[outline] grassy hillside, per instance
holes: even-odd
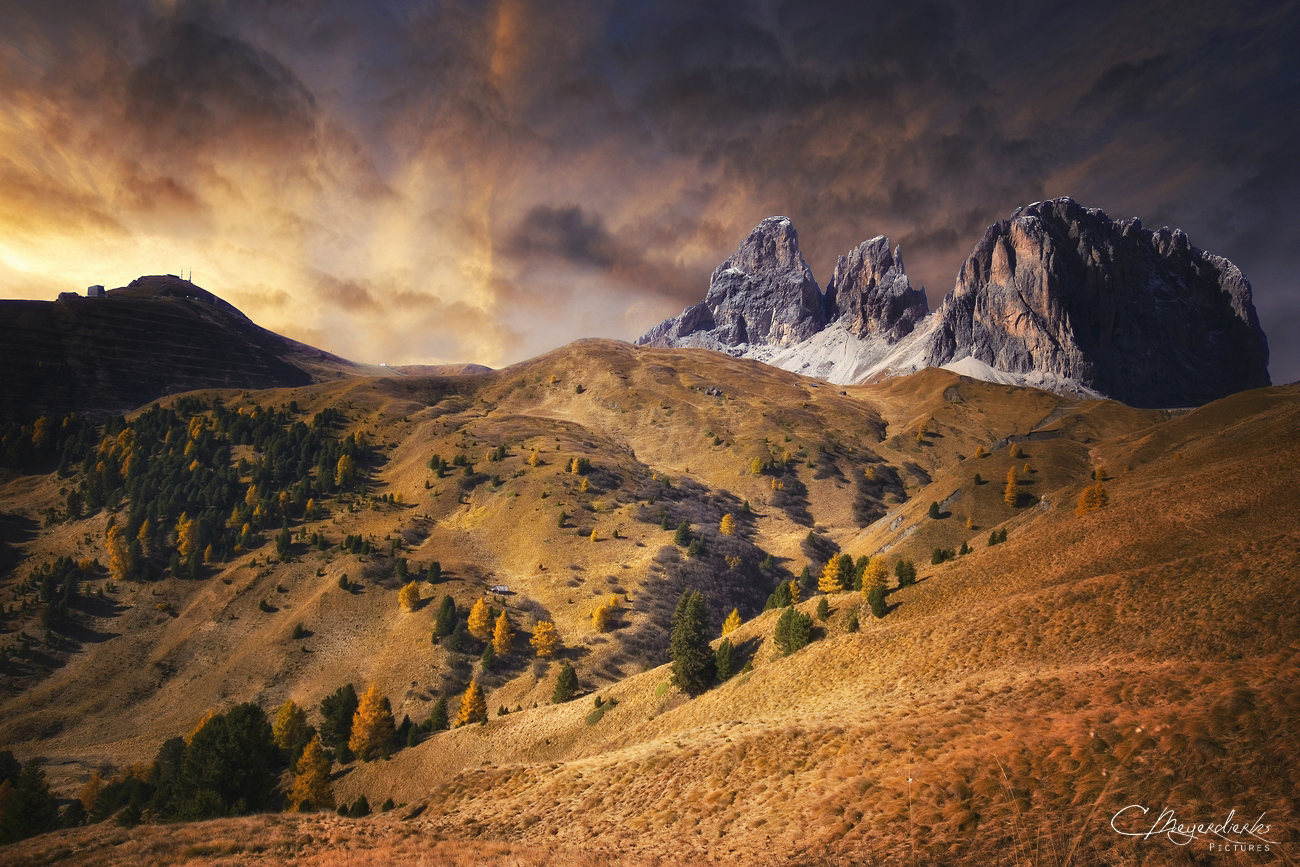
[[[1300,617],[1292,584],[1300,571],[1300,388],[1263,388],[1177,415],[982,383],[934,369],[877,385],[841,388],[717,354],[584,341],[503,371],[336,381],[286,390],[195,392],[210,427],[216,397],[229,409],[277,408],[304,422],[328,408],[342,414],[327,433],[367,444],[354,489],[322,498],[317,517],[287,511],[292,544],[282,557],[273,542],[278,520],[253,544],[184,578],[165,567],[146,581],[118,581],[89,570],[74,625],[43,639],[31,568],[61,555],[107,563],[106,520],[125,520],[129,501],[74,519],[60,512],[77,475],[8,472],[0,482],[9,568],[0,580],[7,656],[0,743],[24,759],[42,755],[55,790],[70,797],[96,768],[111,772],[151,759],[164,739],[189,732],[206,711],[252,700],[272,712],[288,697],[312,712],[337,686],[378,684],[399,719],[425,720],[440,695],[456,701],[472,675],[486,688],[489,722],[426,736],[386,761],[349,763],[333,781],[337,797],[404,804],[384,822],[424,834],[609,850],[688,863],[710,854],[741,863],[847,857],[855,863],[1175,863],[1188,849],[1114,834],[1109,819],[1126,804],[1169,805],[1189,819],[1266,810],[1278,839],[1294,844],[1297,822]],[[917,564],[915,585],[889,584],[886,616],[874,619],[861,592],[835,592],[808,648],[782,657],[771,640],[779,611],[762,611],[772,588],[812,567],[800,608],[815,617],[820,564],[834,552]],[[751,669],[691,700],[668,684],[667,641],[673,607],[688,586],[704,591],[713,635],[734,606],[746,621],[729,637]],[[493,670],[430,639],[437,603],[449,594],[463,612],[480,597],[509,614],[516,631],[512,652]],[[534,660],[527,641],[538,620],[554,621],[566,648],[555,661]],[[419,583],[421,604],[411,612],[398,606],[399,559],[413,577],[437,560],[442,575]],[[549,703],[561,660],[576,666],[581,696],[564,705]],[[1108,505],[1080,516],[1075,503],[1102,470]],[[234,445],[230,459],[247,461],[239,496],[263,458],[252,445]],[[1198,859],[1284,859],[1290,846],[1240,856],[1199,848]],[[615,597],[614,629],[598,633],[591,614]],[[339,543],[360,535],[371,553],[342,551]],[[697,550],[673,543],[683,522]],[[730,537],[718,529],[727,513],[738,527]]]
[[[392,374],[379,366],[357,364],[260,328],[232,306],[188,281],[167,275],[140,278],[99,298],[73,296],[52,302],[0,300],[0,421],[29,421],[41,415],[60,416],[74,410],[101,419],[170,394],[203,387],[262,388],[299,385],[346,376]]]

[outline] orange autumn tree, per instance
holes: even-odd
[[[1108,505],[1109,499],[1108,494],[1102,482],[1098,480],[1096,483],[1086,488],[1080,495],[1077,502],[1076,515],[1081,516],[1098,511]]]
[[[361,698],[353,719],[352,732],[348,745],[350,750],[359,757],[366,761],[386,754],[395,737],[396,729],[388,700],[380,694],[377,686],[373,682]]]
[[[1018,478],[1015,468],[1011,467],[1008,471],[1006,478],[1006,486],[1004,492],[1004,500],[1008,506],[1014,507],[1018,504],[1019,497]]]
[[[322,747],[319,735],[315,735],[305,748],[296,765],[294,779],[289,798],[294,810],[301,812],[333,809],[335,805],[329,779],[333,763]]]
[[[560,641],[557,630],[551,621],[540,621],[535,625],[530,644],[534,647],[537,658],[549,658],[560,648]]]
[[[468,631],[477,639],[481,641],[486,641],[490,639],[492,634],[491,619],[491,613],[484,598],[480,597],[472,607],[467,620]]]
[[[399,603],[401,608],[405,611],[410,612],[414,611],[419,607],[420,599],[420,593],[418,585],[414,581],[410,581],[402,587],[399,593]]]
[[[486,722],[487,718],[486,702],[482,691],[478,684],[476,679],[472,679],[462,698],[461,706],[457,719],[457,726],[461,726],[476,722]]]
[[[513,631],[507,613],[503,610],[497,619],[493,632],[492,641],[493,650],[498,657],[507,655],[511,651],[513,636]]]

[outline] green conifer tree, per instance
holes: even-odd
[[[714,658],[708,641],[705,606],[702,595],[698,591],[688,590],[683,593],[673,619],[673,627],[670,643],[670,655],[672,662],[672,683],[689,695],[698,695],[707,689],[713,675]]]

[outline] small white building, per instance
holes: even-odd
[[[508,585],[498,584],[490,587],[489,591],[495,594],[509,594],[510,592]]]
[[[90,285],[87,290],[87,297],[103,297],[105,294],[105,290],[103,285],[97,285]]]

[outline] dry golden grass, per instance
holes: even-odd
[[[410,823],[388,817],[357,820],[322,816],[263,816],[157,826],[141,826],[128,831],[108,824],[49,834],[0,849],[9,867],[57,864],[73,867],[168,867],[172,865],[210,865],[214,867],[248,867],[289,864],[307,867],[389,867],[603,867],[655,867],[659,862],[603,851],[476,841],[446,840]]]
[[[22,756],[47,755],[55,787],[70,795],[94,766],[149,759],[165,737],[188,731],[206,709],[252,699],[271,709],[288,697],[309,709],[342,682],[379,683],[397,714],[421,720],[456,668],[428,639],[437,597],[450,592],[465,607],[492,584],[505,583],[521,660],[533,618],[554,620],[585,687],[619,702],[593,724],[589,696],[559,707],[548,704],[556,670],[519,665],[488,681],[487,704],[524,710],[434,737],[383,762],[353,764],[334,784],[339,800],[388,798],[425,809],[409,821],[274,817],[127,832],[103,827],[55,834],[11,851],[52,853],[67,840],[125,839],[121,846],[160,846],[170,833],[204,863],[271,863],[272,851],[220,853],[236,827],[271,847],[312,838],[282,858],[355,857],[357,863],[452,863],[481,853],[481,863],[585,863],[535,859],[596,848],[665,863],[950,863],[1040,865],[1193,863],[1179,846],[1122,839],[1105,827],[1117,806],[1138,802],[1209,820],[1230,809],[1266,811],[1287,844],[1269,855],[1195,852],[1198,863],[1267,863],[1292,858],[1300,819],[1300,601],[1300,388],[1252,391],[1189,413],[1161,413],[980,383],[941,371],[844,390],[707,352],[644,350],[601,341],[580,343],[505,371],[470,377],[349,381],[226,400],[301,404],[307,414],[337,405],[383,449],[377,492],[399,494],[406,505],[338,509],[310,527],[328,535],[412,533],[411,561],[439,560],[449,575],[415,612],[401,612],[396,591],[365,578],[366,563],[353,555],[305,553],[297,563],[267,564],[267,549],[246,554],[215,579],[128,587],[116,595],[125,610],[97,627],[112,634],[4,704],[0,738]],[[689,702],[666,685],[668,672],[620,664],[618,635],[643,623],[635,600],[655,591],[654,554],[673,534],[636,517],[652,473],[754,505],[747,537],[798,573],[809,528],[770,503],[769,477],[752,475],[750,463],[791,453],[817,531],[851,554],[914,559],[920,583],[890,592],[887,618],[874,620],[859,594],[835,594],[819,640],[785,659],[770,644],[777,611],[754,618],[728,636],[755,669]],[[848,472],[870,452],[898,470],[908,498],[866,529],[853,521],[854,480],[808,467],[823,447]],[[76,548],[93,555],[102,537],[103,516],[44,531],[25,548],[35,561]],[[57,496],[56,481],[25,478],[0,483],[0,511],[32,510]],[[500,477],[461,496],[454,475],[437,480],[426,466],[430,454],[467,455],[481,472]],[[1077,518],[1073,504],[1096,466],[1109,468],[1109,507]],[[612,634],[596,635],[590,615],[612,593],[630,600]],[[1003,503],[1002,478],[1029,461],[1022,507]],[[965,543],[973,553],[931,567],[930,550]],[[593,463],[588,492],[567,466],[580,455]],[[365,587],[351,596],[336,587],[344,571]],[[436,835],[475,842],[416,850]],[[323,842],[345,832],[358,843],[350,850]],[[315,634],[297,643],[288,634],[300,620]],[[1008,542],[988,548],[992,530],[1007,529]],[[486,452],[504,443],[509,457],[490,463]],[[946,517],[929,519],[929,503],[943,502]],[[844,629],[857,610],[861,631]],[[281,610],[259,612],[264,596]]]

